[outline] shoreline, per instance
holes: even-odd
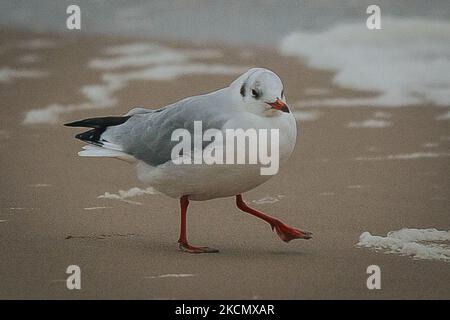
[[[314,97],[367,97],[375,94],[342,88],[332,83],[332,72],[308,68],[296,58],[282,57],[272,50],[212,45],[200,46],[168,42],[157,42],[176,57],[177,76],[164,80],[149,77],[152,73],[130,73],[163,65],[152,64],[116,66],[134,55],[106,54],[105,49],[138,42],[155,43],[148,39],[85,37],[64,39],[44,33],[39,38],[53,40],[31,49],[24,40],[34,38],[35,34],[1,30],[0,36],[8,48],[0,52],[3,65],[14,69],[44,71],[47,75],[13,77],[7,82],[0,82],[0,93],[3,98],[0,121],[0,159],[5,172],[1,183],[0,242],[3,262],[0,266],[0,298],[59,298],[216,299],[411,299],[450,299],[450,288],[445,280],[450,278],[447,262],[420,260],[355,247],[363,231],[380,236],[405,227],[449,230],[450,189],[449,174],[450,133],[448,120],[436,120],[449,109],[430,105],[397,108],[367,107],[301,107],[301,102]],[[288,102],[298,114],[298,142],[293,155],[277,176],[243,196],[248,203],[294,226],[314,233],[314,239],[284,244],[263,222],[237,211],[231,198],[192,203],[189,220],[189,236],[194,245],[210,245],[219,249],[220,254],[193,256],[177,252],[179,214],[178,202],[162,195],[130,190],[135,187],[145,190],[147,186],[139,184],[133,167],[112,159],[85,159],[76,156],[82,145],[72,137],[77,131],[62,127],[61,123],[88,117],[123,113],[136,106],[159,107],[188,96],[211,91],[228,85],[239,74],[231,72],[229,66],[263,66],[278,72],[285,85]],[[64,108],[86,104],[86,108],[58,113],[53,123],[23,124],[27,111],[49,107],[54,103]],[[106,93],[112,105],[99,105],[99,95],[88,96],[80,89],[84,86],[109,86],[107,74],[117,76],[123,86]],[[79,264],[83,275],[81,292],[68,291],[63,281],[67,265]],[[373,264],[379,265],[382,273],[382,290],[366,289],[367,267]],[[88,67],[95,59],[114,65],[113,69]],[[205,71],[199,65],[223,66],[216,75]],[[28,63],[20,62],[18,58],[34,54],[38,60]],[[195,276],[172,278],[157,277],[165,274],[190,274]],[[204,55],[189,56],[193,49]],[[99,197],[107,192],[119,197]]]

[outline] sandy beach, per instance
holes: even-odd
[[[2,30],[0,52],[0,144],[2,173],[0,199],[0,298],[5,299],[97,299],[352,299],[450,299],[450,269],[448,261],[417,259],[356,246],[363,231],[384,237],[390,231],[408,228],[450,230],[450,121],[443,119],[448,109],[429,104],[398,108],[374,107],[313,107],[301,103],[323,97],[348,99],[374,97],[374,92],[346,89],[332,81],[333,72],[313,69],[297,58],[284,56],[273,50],[254,47],[207,45],[102,36],[74,36]],[[298,119],[298,141],[293,155],[277,176],[243,196],[249,204],[294,226],[314,233],[313,239],[283,243],[266,223],[237,210],[233,198],[191,203],[188,223],[189,237],[193,244],[211,246],[220,250],[219,254],[190,255],[178,251],[179,205],[177,201],[151,191],[135,197],[126,197],[148,188],[137,180],[133,166],[114,159],[79,158],[76,154],[84,144],[73,138],[80,130],[64,127],[63,123],[89,117],[124,114],[133,107],[158,108],[185,97],[208,92],[226,86],[244,70],[256,65],[274,70],[284,82],[286,96]],[[131,55],[130,46],[137,44],[157,45],[164,55],[172,54],[179,69],[148,70],[144,73],[130,71],[130,58],[134,68],[144,67]],[[66,267],[77,264],[82,269],[82,290],[66,289]],[[368,265],[377,265],[381,268],[382,290],[367,290]]]

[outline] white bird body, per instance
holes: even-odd
[[[265,76],[270,76],[269,80],[273,82],[274,89],[274,96],[281,99],[282,89],[281,80],[271,71],[264,69],[252,69],[236,80],[228,87],[203,95],[190,97],[163,108],[157,113],[152,109],[136,108],[126,114],[132,118],[123,124],[109,127],[101,134],[102,146],[87,146],[78,155],[83,156],[113,157],[136,163],[138,178],[143,182],[151,186],[160,192],[174,198],[179,198],[184,195],[188,195],[190,200],[206,200],[216,198],[233,196],[250,190],[265,182],[273,176],[261,174],[261,164],[175,164],[167,157],[161,161],[148,161],[149,155],[137,155],[136,147],[142,149],[153,143],[150,139],[161,139],[163,143],[156,143],[157,147],[147,151],[157,153],[159,144],[164,148],[168,145],[171,132],[180,127],[189,127],[193,121],[199,120],[206,124],[207,128],[214,127],[222,132],[225,137],[225,129],[265,129],[269,132],[273,129],[279,129],[279,161],[282,165],[290,156],[295,146],[297,133],[295,117],[290,113],[259,106],[262,103],[244,102],[239,92],[244,82],[255,73],[259,73]],[[162,126],[169,131],[161,137],[157,128]],[[141,139],[150,130],[156,130],[153,136],[147,135],[145,139]],[[270,92],[273,88],[265,86],[265,90]],[[135,145],[128,149],[127,144]],[[129,138],[123,137],[129,134]]]
[[[174,198],[179,198],[184,195],[189,195],[189,200],[207,200],[217,198],[234,196],[248,191],[269,180],[274,175],[261,175],[261,164],[217,164],[213,165],[205,164],[174,164],[170,161],[162,165],[155,167],[149,165],[140,160],[137,165],[138,178],[143,182],[150,185],[160,192]],[[279,129],[280,137],[279,153],[281,166],[289,158],[294,149],[297,134],[295,118],[289,113],[284,113],[274,119],[261,119],[256,115],[245,112],[238,112],[221,128],[223,132],[228,128],[257,129]]]
[[[241,194],[254,188],[271,178],[293,153],[297,135],[296,121],[286,104],[282,82],[276,74],[267,69],[255,68],[240,76],[227,87],[208,94],[186,98],[178,102],[156,110],[137,108],[131,110],[125,116],[115,117],[92,118],[65,124],[69,126],[94,128],[75,136],[79,139],[88,143],[79,154],[80,156],[117,158],[136,164],[139,179],[159,191],[171,197],[180,199],[181,219],[180,237],[178,241],[180,249],[192,253],[205,253],[218,251],[205,247],[194,247],[187,242],[186,217],[189,200],[207,200],[216,198],[236,196],[236,206],[241,210],[266,221],[285,243],[294,239],[310,239],[312,234],[288,226],[281,221],[249,207],[244,202]],[[173,134],[179,129],[186,132],[190,137],[187,154],[189,160],[194,159],[193,163],[178,163],[175,158],[181,155],[176,152],[179,141],[173,138]],[[212,149],[227,160],[222,163],[208,163],[205,159],[206,152],[212,158]],[[268,162],[274,160],[276,156],[276,171],[272,174],[263,174],[263,168],[267,169]],[[257,155],[250,161],[255,141],[245,131],[256,132]],[[244,152],[244,162],[229,163],[228,158],[230,148],[233,153],[232,160],[237,159]],[[206,134],[213,130],[220,135],[205,139]],[[235,138],[243,138],[244,143],[240,145],[235,144]],[[228,138],[227,133],[233,129],[236,136]],[[195,161],[197,155],[200,155],[201,162]],[[198,133],[197,123],[202,125]],[[200,136],[200,144],[194,141]],[[241,152],[235,159],[236,151]],[[272,130],[276,133],[272,139]],[[265,146],[261,147],[261,140]],[[265,136],[259,133],[265,132]]]

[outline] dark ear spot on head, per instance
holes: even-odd
[[[243,83],[241,87],[240,92],[241,96],[244,97],[245,95],[246,90],[245,89],[245,83]]]

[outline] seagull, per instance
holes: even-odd
[[[171,139],[174,130],[182,128],[193,134],[195,121],[201,121],[202,130],[215,129],[222,131],[229,129],[279,129],[279,162],[280,166],[287,161],[294,149],[297,135],[296,121],[286,102],[283,85],[278,75],[268,69],[260,68],[252,68],[233,81],[229,86],[210,93],[186,98],[159,109],[134,108],[122,116],[115,116],[91,118],[64,124],[71,127],[86,127],[92,129],[74,136],[87,144],[77,155],[89,157],[107,157],[120,159],[136,165],[138,178],[158,191],[180,201],[181,220],[178,244],[180,250],[190,253],[210,253],[219,251],[208,247],[198,247],[188,244],[186,228],[186,218],[189,201],[203,201],[217,198],[234,197],[238,208],[267,222],[283,241],[288,242],[294,239],[311,239],[312,233],[298,230],[287,225],[280,220],[265,214],[248,206],[243,200],[242,193],[252,190],[272,177],[272,175],[262,175],[260,171],[261,164],[174,164],[172,150],[177,143]],[[213,143],[203,142],[201,146],[203,150]]]

